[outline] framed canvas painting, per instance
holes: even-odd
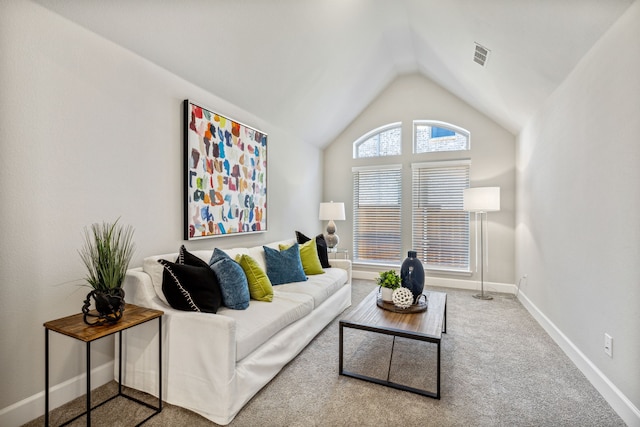
[[[189,100],[184,100],[184,167],[185,171],[184,234],[186,240],[260,232],[267,231],[267,134],[217,113]]]

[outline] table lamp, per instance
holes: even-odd
[[[326,231],[327,231],[325,238],[328,248],[332,250],[337,247],[339,240],[339,236],[335,233],[337,229],[334,221],[341,220],[345,220],[345,212],[344,203],[330,201],[332,202],[321,202],[319,210],[319,220],[329,220]]]

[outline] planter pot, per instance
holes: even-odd
[[[388,302],[392,302],[393,289],[388,288],[384,287],[381,287],[381,296],[383,301]]]
[[[123,288],[117,288],[107,292],[95,290],[88,294],[82,309],[84,323],[91,325],[101,325],[117,323],[122,317],[125,305],[124,296],[125,294]],[[91,310],[92,300],[95,310]]]

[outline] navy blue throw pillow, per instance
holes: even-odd
[[[287,249],[280,251],[263,245],[265,253],[266,267],[266,273],[273,285],[278,285],[286,283],[305,281],[307,280],[301,261],[298,242]]]
[[[243,310],[249,307],[250,296],[247,278],[242,267],[221,250],[216,247],[209,262],[210,268],[215,274],[221,287],[223,304],[230,309]]]

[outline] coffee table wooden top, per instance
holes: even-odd
[[[400,331],[418,337],[427,337],[440,340],[442,335],[446,304],[446,293],[431,291],[424,291],[428,299],[428,306],[426,311],[418,313],[402,313],[389,311],[377,306],[378,289],[376,288],[351,312],[339,322],[345,325],[356,325],[388,331]]]
[[[122,319],[113,325],[87,325],[83,319],[83,313],[77,314],[46,322],[43,326],[48,329],[74,338],[85,342],[89,342],[112,334],[140,324],[159,317],[163,315],[163,311],[146,308],[126,303]]]

